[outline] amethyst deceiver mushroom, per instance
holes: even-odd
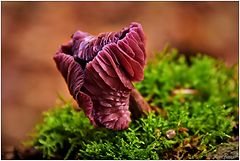
[[[131,81],[139,81],[143,80],[144,76],[143,70],[144,68],[146,58],[145,47],[145,38],[142,27],[139,23],[130,23],[132,24],[128,27],[123,28],[120,32],[114,32],[102,33],[97,36],[93,36],[85,32],[78,31],[73,34],[72,38],[66,45],[62,45],[54,57],[58,70],[60,71],[66,82],[71,95],[72,95],[82,109],[95,127],[105,127],[109,129],[118,130],[127,129],[131,120],[130,116],[129,105],[130,92],[134,88]]]

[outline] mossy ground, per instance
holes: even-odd
[[[147,116],[131,122],[129,129],[122,131],[114,131],[101,128],[94,129],[85,116],[83,112],[74,110],[70,102],[67,102],[49,111],[44,113],[43,122],[37,125],[33,136],[28,145],[36,148],[42,152],[45,159],[55,158],[70,159],[204,159],[209,152],[214,150],[218,144],[226,142],[239,133],[234,133],[233,129],[238,127],[238,84],[237,65],[227,68],[221,61],[199,54],[193,57],[186,58],[185,56],[178,54],[177,50],[173,49],[167,50],[157,53],[155,59],[149,61],[145,71],[145,77],[143,81],[134,85],[141,93],[149,103],[153,107],[158,111]],[[172,138],[168,138],[166,134],[167,130],[173,130],[177,134]],[[178,92],[181,89],[190,89],[190,94]]]

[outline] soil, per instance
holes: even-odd
[[[218,145],[217,149],[215,149],[217,150],[211,153],[207,156],[207,159],[214,160],[239,160],[239,143],[238,141],[234,141],[236,142],[225,143]]]

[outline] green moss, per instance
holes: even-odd
[[[35,134],[30,143],[33,146],[43,152],[43,157],[49,159],[58,156],[65,159],[204,159],[207,153],[215,149],[217,145],[228,140],[233,134],[233,128],[238,120],[238,96],[237,67],[228,68],[221,62],[212,58],[198,54],[197,56],[187,59],[175,50],[166,50],[156,54],[156,59],[149,62],[145,70],[145,79],[140,83],[136,83],[135,86],[142,94],[150,104],[160,110],[160,114],[151,113],[146,117],[132,122],[128,130],[118,132],[101,128],[95,129],[90,125],[89,121],[82,112],[75,111],[69,102],[48,112],[45,112],[43,122],[37,125],[35,129]],[[187,89],[195,90],[196,94],[172,94],[178,89]],[[166,136],[166,132],[171,129],[176,132],[176,136],[170,139]]]

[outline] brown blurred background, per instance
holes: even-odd
[[[224,60],[229,66],[238,62],[238,2],[2,2],[2,83],[2,148],[19,145],[27,136],[37,122],[41,120],[41,113],[46,110],[53,107],[56,103],[57,93],[61,93],[68,98],[71,98],[66,87],[65,82],[56,68],[52,58],[59,45],[68,41],[72,33],[79,29],[94,34],[98,34],[99,32],[116,31],[128,25],[133,21],[141,23],[147,37],[147,49],[149,57],[155,52],[161,50],[168,43],[172,46],[177,48],[184,53],[191,53],[202,52]]]

